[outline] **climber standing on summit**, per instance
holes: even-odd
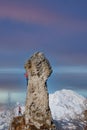
[[[28,74],[27,71],[24,75],[26,79],[27,83],[27,87],[28,85]]]

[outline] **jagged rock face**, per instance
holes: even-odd
[[[28,79],[29,79],[28,83],[28,87],[26,100],[25,113],[25,118],[26,124],[31,124],[36,128],[42,130],[44,129],[49,130],[54,130],[54,126],[52,122],[52,118],[51,113],[49,106],[49,97],[47,89],[47,85],[46,82],[48,78],[52,72],[52,70],[49,62],[42,53],[37,53],[35,54],[29,59],[25,65],[25,68],[28,74]]]

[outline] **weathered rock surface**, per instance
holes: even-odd
[[[52,70],[49,62],[42,53],[37,53],[35,54],[29,59],[25,65],[25,68],[28,74],[28,78],[29,78],[27,94],[26,101],[25,114],[25,118],[26,124],[30,124],[28,123],[34,124],[32,125],[36,127],[36,128],[41,130],[45,128],[45,129],[50,130],[51,130],[53,126],[54,127],[53,125],[51,113],[49,106],[49,97],[47,89],[47,85],[46,82],[48,78],[52,72]]]
[[[51,75],[52,71],[51,67],[49,62],[43,54],[38,52],[39,53],[34,54],[27,62],[26,61],[25,68],[28,74],[28,84],[26,100],[25,109],[25,115],[20,117],[16,117],[12,122],[11,125],[10,130],[56,130],[55,126],[52,120],[51,112],[49,106],[49,95],[47,89],[47,85],[46,83],[49,76]]]

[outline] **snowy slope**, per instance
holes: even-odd
[[[69,119],[73,119],[77,117],[78,117],[78,115],[82,113],[86,108],[85,101],[86,99],[78,94],[71,90],[60,90],[62,91],[58,91],[53,94],[50,94],[49,97],[49,103],[53,118],[54,119],[56,120],[67,119],[65,120]]]
[[[9,126],[10,122],[10,121],[12,118],[11,112],[9,111],[4,111],[0,113],[0,130],[7,130]]]

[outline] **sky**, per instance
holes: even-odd
[[[53,70],[52,76],[48,79],[48,90],[50,94],[58,90],[65,89],[69,89],[73,90],[82,95],[87,97],[87,0],[72,0],[74,1],[66,0],[14,0],[16,1],[10,0],[0,0],[0,103],[5,103],[8,99],[8,94],[10,91],[12,101],[24,101],[26,93],[26,80],[24,77],[25,70],[24,69],[24,64],[34,53],[39,51],[45,54],[45,55],[49,60]]]

